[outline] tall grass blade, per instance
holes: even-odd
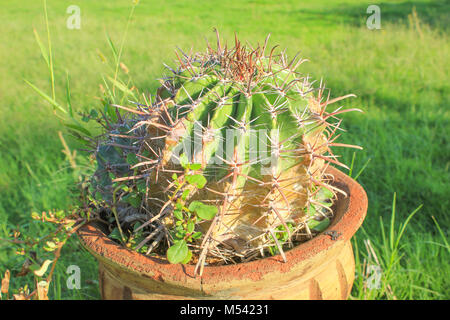
[[[383,247],[384,245],[385,252],[389,252],[389,247],[385,231],[384,224],[382,216],[380,216],[380,222],[381,238],[383,242]]]
[[[354,178],[354,180],[357,180],[358,178],[363,172],[364,171],[371,160],[371,158],[369,158],[365,163],[362,168],[361,168],[357,174]]]
[[[399,230],[399,233],[396,240],[394,249],[398,249],[398,245],[404,233],[409,222],[416,213],[421,209],[423,205],[421,204],[410,214],[409,215],[405,221],[401,226]]]
[[[35,36],[36,42],[38,43],[41,53],[41,54],[44,59],[46,63],[48,68],[50,68],[50,64],[48,55],[44,46],[42,42],[36,29],[33,29],[33,32]]]
[[[24,81],[40,95],[40,96],[46,100],[55,108],[66,114],[67,114],[67,111],[53,98],[49,96],[42,91],[27,80],[25,78]]]
[[[51,79],[52,97],[54,101],[56,99],[55,88],[54,74],[53,63],[53,58],[51,41],[49,25],[48,21],[47,6],[47,2],[48,1],[44,0],[44,8],[46,27],[47,31],[48,49],[48,63],[50,74]]]
[[[391,251],[394,251],[395,230],[394,226],[395,224],[396,205],[396,194],[395,191],[393,197],[392,210],[390,228],[389,243]]]
[[[442,238],[445,244],[445,246],[450,253],[450,248],[449,244],[447,240],[447,238],[440,227],[440,226],[437,221],[435,217],[433,215],[432,218]]]
[[[356,154],[357,153],[353,152],[352,157],[351,164],[349,169],[349,173],[348,175],[353,178],[352,176],[354,165]]]
[[[69,114],[71,118],[74,118],[73,111],[71,103],[70,85],[69,73],[66,70],[66,95],[68,110]]]
[[[135,8],[138,4],[138,1],[134,1],[128,18],[127,23],[124,34],[122,38],[122,39],[118,54],[117,53],[116,66],[115,71],[114,80],[117,80],[118,73],[120,65],[120,62],[123,50],[124,45],[128,31],[130,23],[134,13]],[[113,93],[115,90],[115,84],[113,81]]]
[[[113,85],[116,87],[121,91],[127,96],[131,96],[135,101],[136,99],[136,97],[133,91],[127,86],[121,82],[117,80],[110,77],[107,78],[113,83]]]
[[[90,131],[84,127],[80,125],[75,121],[73,122],[75,123],[64,123],[65,126],[69,128],[80,132],[81,133],[90,137],[92,137],[92,135]]]
[[[114,58],[115,64],[117,64],[118,58],[118,54],[116,49],[111,39],[111,38],[107,32],[106,33],[107,40],[112,52]]]

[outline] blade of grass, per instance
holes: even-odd
[[[127,96],[131,96],[132,98],[136,100],[136,96],[134,94],[128,87],[128,86],[115,79],[108,77],[108,78],[113,84],[113,88],[116,87],[121,91]]]
[[[389,250],[389,248],[385,231],[384,224],[382,216],[380,216],[380,222],[381,238],[383,242],[383,246],[384,246],[386,252],[390,251]]]
[[[122,39],[118,54],[117,53],[116,66],[115,71],[114,80],[117,80],[118,73],[120,65],[120,62],[123,50],[124,45],[128,31],[130,23],[134,13],[135,8],[138,4],[139,1],[133,1],[133,4],[128,18],[127,23],[124,34],[122,38]],[[115,82],[113,82],[113,93],[115,90]]]
[[[86,135],[90,137],[92,137],[92,135],[90,131],[82,126],[77,122],[73,119],[72,118],[73,122],[72,124],[68,123],[63,123],[65,126],[71,129],[77,130],[77,131]]]
[[[53,98],[49,96],[42,91],[27,80],[25,79],[23,80],[32,88],[43,98],[49,102],[54,108],[56,108],[62,112],[66,114],[67,114],[67,111]]]
[[[356,158],[356,154],[357,153],[353,152],[351,163],[348,175],[351,177],[352,177],[353,170],[354,166],[355,156]]]
[[[432,218],[442,238],[445,244],[445,246],[450,253],[450,247],[446,238],[445,235],[440,227],[440,226],[434,216],[432,216]]]
[[[405,221],[401,226],[399,230],[399,233],[396,240],[394,249],[396,250],[403,235],[409,222],[416,213],[421,209],[423,205],[421,204],[409,215]]]
[[[118,58],[117,51],[113,43],[111,38],[107,32],[106,33],[107,40],[113,54],[115,64],[117,64]]]
[[[48,64],[50,72],[51,81],[52,95],[53,100],[55,100],[56,96],[55,89],[54,72],[53,67],[53,58],[51,40],[49,27],[47,9],[47,2],[48,1],[44,0],[44,8],[46,27],[47,31],[48,49]]]
[[[36,42],[38,43],[42,56],[46,62],[48,68],[50,68],[50,64],[49,60],[48,55],[44,46],[36,29],[33,29],[33,32],[35,36]]]
[[[414,288],[425,291],[426,292],[431,293],[438,296],[442,296],[443,295],[435,291],[419,286],[412,284],[411,283],[411,287]]]
[[[68,71],[66,71],[66,95],[67,103],[69,114],[71,118],[74,118],[73,111],[71,103],[70,85],[70,80]]]
[[[391,221],[390,225],[389,244],[392,253],[393,250],[394,252],[394,248],[395,230],[394,226],[395,224],[396,204],[396,194],[394,191],[392,206]]]
[[[354,176],[354,180],[357,180],[358,178],[366,168],[369,163],[371,160],[371,159],[370,157],[359,171],[355,177]]]

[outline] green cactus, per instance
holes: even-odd
[[[236,39],[234,48],[229,49],[218,41],[217,49],[208,48],[206,53],[187,56],[183,52],[176,70],[170,68],[171,74],[162,80],[154,102],[150,105],[138,105],[136,110],[127,108],[126,117],[122,115],[116,124],[111,124],[106,138],[97,148],[98,169],[93,180],[94,191],[98,191],[107,199],[111,199],[112,189],[120,190],[119,200],[127,199],[133,191],[140,196],[134,215],[145,211],[149,219],[141,228],[155,224],[154,228],[169,229],[173,226],[174,199],[185,190],[189,190],[187,201],[200,201],[214,205],[219,209],[215,218],[196,226],[196,230],[202,230],[205,236],[200,240],[199,263],[204,262],[209,252],[231,250],[245,257],[275,246],[283,255],[283,244],[290,244],[300,237],[311,237],[315,231],[323,230],[332,214],[330,207],[338,189],[329,184],[330,178],[324,173],[328,163],[342,165],[331,152],[330,146],[352,146],[335,143],[335,134],[341,122],[329,123],[328,119],[336,119],[336,115],[353,109],[326,112],[326,106],[345,97],[329,101],[323,94],[323,88],[314,89],[308,78],[296,71],[304,60],[295,59],[288,61],[285,54],[266,53],[267,38],[265,45],[254,49],[243,46]],[[183,161],[199,164],[197,172],[206,177],[206,185],[200,189],[189,183],[171,195],[174,189],[173,174],[177,174],[176,179],[184,179]],[[120,219],[130,212],[121,203]],[[275,236],[281,232],[286,234],[282,237]]]

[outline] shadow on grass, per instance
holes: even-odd
[[[396,3],[384,2],[372,3],[380,7],[381,15],[381,26],[383,29],[383,23],[389,23],[408,24],[408,16],[412,13],[415,8],[419,19],[434,29],[444,32],[447,32],[450,28],[450,2],[443,0],[430,2],[412,1],[407,1]],[[308,19],[319,20],[323,23],[343,23],[358,27],[365,26],[366,21],[370,14],[367,13],[368,3],[353,6],[349,5],[342,5],[330,7],[328,10],[322,8],[318,10],[303,9],[291,12],[291,14],[300,14],[308,17]]]

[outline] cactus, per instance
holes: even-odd
[[[307,239],[326,227],[332,215],[331,204],[337,192],[343,192],[330,184],[331,178],[325,172],[329,163],[344,166],[330,150],[331,146],[357,147],[334,142],[341,122],[335,117],[341,113],[357,109],[338,109],[333,112],[326,112],[327,105],[352,95],[330,100],[324,96],[324,88],[314,89],[309,79],[296,70],[305,60],[295,58],[289,62],[284,53],[276,54],[274,48],[266,55],[267,40],[255,49],[243,46],[236,38],[234,48],[223,47],[218,36],[217,48],[213,49],[209,44],[206,53],[186,54],[181,51],[176,69],[168,67],[171,74],[162,80],[153,103],[138,104],[136,109],[117,106],[116,123],[109,123],[105,139],[99,144],[96,154],[98,168],[92,180],[92,191],[106,201],[110,201],[117,221],[121,223],[136,221],[129,217],[146,217],[138,229],[151,228],[139,247],[153,240],[152,248],[165,236],[170,247],[169,231],[176,225],[173,213],[178,198],[184,193],[187,202],[200,201],[219,208],[215,217],[196,226],[204,235],[198,242],[199,265],[207,259],[208,253],[233,252],[243,259],[269,251],[283,254],[283,245],[292,245],[297,239]],[[206,177],[206,184],[199,188],[194,182],[180,187],[179,181],[192,174]],[[198,164],[193,172],[183,169],[183,163]]]

